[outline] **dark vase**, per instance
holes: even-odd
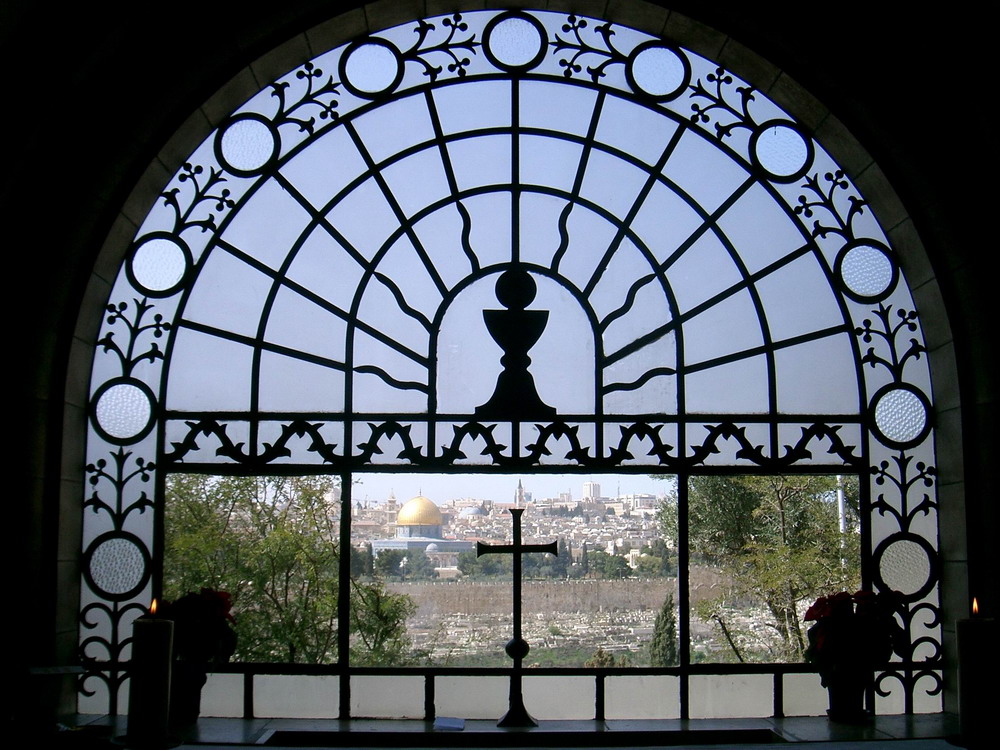
[[[827,680],[829,703],[828,715],[831,720],[843,723],[859,723],[867,721],[870,717],[864,706],[866,688],[870,680],[870,676],[864,673],[849,673],[837,675]]]
[[[207,665],[199,662],[178,660],[173,663],[171,682],[170,722],[173,729],[181,729],[192,726],[197,720],[200,714],[200,702],[202,689],[207,680]]]

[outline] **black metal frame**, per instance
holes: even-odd
[[[917,591],[907,592],[904,621],[911,642],[880,677],[879,691],[893,678],[901,683],[909,712],[917,683],[928,678],[932,695],[941,689],[937,551],[917,521],[936,514],[929,380],[917,315],[888,245],[857,190],[801,126],[727,71],[671,44],[584,17],[520,11],[483,12],[417,21],[406,29],[356,41],[341,52],[336,78],[323,70],[322,55],[276,82],[223,123],[210,144],[182,167],[141,229],[113,289],[94,367],[87,477],[93,493],[85,503],[91,531],[85,530],[81,651],[90,668],[80,684],[86,694],[93,678],[106,683],[112,713],[127,670],[128,625],[161,580],[163,483],[165,472],[339,474],[348,508],[352,475],[368,471],[676,473],[681,491],[679,528],[686,528],[686,478],[705,473],[869,473],[872,484],[862,483],[864,583],[888,588],[879,563],[895,542],[916,542],[927,555],[931,576]],[[594,409],[545,420],[501,421],[438,412],[437,335],[449,303],[472,284],[515,266],[561,287],[586,311],[594,337]],[[171,358],[182,330],[250,347],[249,399],[244,410],[184,411],[167,408]],[[859,397],[857,412],[789,415],[779,410],[778,355],[781,350],[837,336],[849,338]],[[268,279],[269,288],[254,335],[224,330],[185,317],[186,305],[207,262],[221,253]],[[842,322],[781,340],[772,335],[758,283],[802,258],[814,259],[830,286]],[[260,405],[262,356],[268,351],[344,374],[343,410],[268,413]],[[229,241],[225,230],[268,182],[276,185],[311,217],[276,269]],[[687,374],[757,358],[766,362],[766,410],[758,413],[690,414],[684,397]],[[798,247],[753,271],[719,221],[751,189],[764,192],[802,239]],[[343,130],[365,162],[365,169],[324,205],[315,207],[280,169],[334,127]],[[750,298],[760,329],[761,345],[701,362],[685,362],[684,324],[703,311],[743,293]],[[269,316],[283,288],[345,322],[344,361],[292,349],[266,339]],[[746,170],[746,178],[712,209],[706,208],[663,171],[684,136],[698,138]],[[435,101],[436,91],[472,81],[509,81],[511,124],[501,127],[445,135]],[[343,247],[344,261],[358,264],[361,280],[350,306],[338,305],[289,278],[290,267],[313,230],[323,232]],[[520,86],[532,80],[580,87],[594,94],[595,104],[585,136],[520,125]],[[372,155],[356,125],[363,115],[403,96],[422,99],[435,135],[380,162]],[[722,245],[741,279],[683,313],[669,280],[670,267],[708,233]],[[653,164],[596,139],[607,98],[618,97],[670,120],[675,129]],[[329,218],[332,208],[368,179],[377,184],[398,224],[369,255],[352,244]],[[659,185],[700,217],[700,225],[664,259],[631,225],[648,194]],[[425,149],[438,153],[450,194],[409,215],[394,196],[384,172]],[[491,135],[510,139],[509,182],[462,190],[448,148],[467,138]],[[522,136],[554,138],[582,149],[571,190],[519,182]],[[546,266],[520,257],[520,199],[533,193],[566,201],[557,223],[561,242]],[[645,173],[643,185],[622,217],[583,196],[588,163],[596,155],[611,157]],[[463,226],[458,241],[469,272],[449,288],[417,233],[418,222],[444,208],[456,212]],[[616,232],[585,283],[575,285],[560,270],[574,241],[570,224],[575,210],[598,216]],[[688,663],[687,544],[681,535],[681,666],[634,673],[680,674],[682,716],[688,715],[687,675],[744,671],[776,674],[775,713],[781,715],[780,674],[805,670],[795,665],[705,668]],[[501,196],[510,208],[511,255],[500,263],[481,259],[470,242],[476,201]],[[427,333],[427,352],[416,351],[364,321],[359,308],[367,287],[382,284],[407,319]],[[151,238],[173,241],[189,265],[180,282],[165,289],[145,289],[133,273],[131,258]],[[440,298],[431,317],[422,312],[381,264],[398,239],[409,241]],[[884,251],[892,264],[892,277],[882,293],[859,296],[841,277],[845,252],[863,242]],[[631,281],[616,309],[600,318],[589,300],[613,258],[627,242],[635,248],[650,270]],[[152,420],[133,434],[115,437],[98,420],[96,402],[114,384],[148,400]],[[638,294],[653,288],[670,309],[670,319],[615,351],[605,351],[602,335],[635,308]],[[637,391],[655,378],[676,378],[676,408],[664,413],[607,414],[603,401],[611,393]],[[399,69],[382,92],[363,91],[346,80],[347,55],[371,43],[390,50]],[[770,172],[753,149],[763,131],[778,124],[802,135],[807,160],[789,175]],[[354,377],[371,374],[391,388],[424,395],[417,410],[365,414],[354,409]],[[902,442],[885,436],[874,408],[884,393],[912,393],[925,413],[922,427]],[[490,47],[492,30],[505,21],[528,22],[546,40],[529,62],[506,65]],[[642,91],[633,72],[639,54],[656,46],[677,57],[684,83],[666,94]],[[651,365],[631,382],[604,382],[607,367],[665,336],[674,336],[675,363]],[[257,166],[233,166],[222,143],[227,128],[249,122],[274,145]],[[427,372],[425,380],[404,380],[373,364],[355,361],[355,339],[363,333]],[[398,673],[349,667],[347,628],[340,628],[340,663],[314,673],[341,675],[341,717],[350,717],[350,675]],[[113,553],[142,561],[141,571],[124,567],[118,584],[103,582],[101,561]],[[595,717],[603,717],[603,680],[616,670],[559,670],[558,674],[594,674],[598,684]],[[433,715],[433,678],[445,670],[404,670],[428,676],[428,717]],[[447,670],[448,674],[505,674],[505,670]],[[350,513],[342,513],[342,539],[350,539]],[[249,674],[275,666],[243,665],[232,669]],[[348,622],[348,594],[343,591],[340,622]],[[417,38],[406,50],[393,40]],[[403,450],[385,453],[396,440]]]

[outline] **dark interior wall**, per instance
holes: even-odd
[[[249,9],[245,4],[180,1],[136,11],[134,4],[76,4],[57,12],[53,6],[20,0],[0,6],[5,160],[2,181],[3,246],[12,269],[9,298],[14,343],[6,365],[14,380],[14,483],[4,545],[17,590],[25,591],[26,648],[16,650],[14,668],[63,662],[73,654],[76,603],[59,584],[75,564],[74,530],[79,527],[79,508],[60,506],[67,484],[82,476],[82,466],[64,464],[64,429],[77,430],[80,421],[66,418],[83,404],[65,404],[66,381],[87,379],[88,373],[70,365],[78,312],[99,253],[125,201],[148,166],[185,120],[245,65],[292,36],[345,9],[350,4],[295,0]],[[906,269],[911,275],[935,277],[949,315],[958,366],[962,425],[961,445],[945,448],[964,452],[966,512],[952,514],[943,533],[953,535],[959,555],[968,536],[973,588],[995,613],[997,598],[994,491],[991,461],[995,453],[996,377],[987,293],[992,212],[985,186],[988,177],[990,126],[987,112],[986,30],[976,19],[945,11],[903,14],[866,3],[847,2],[808,16],[801,6],[721,5],[679,1],[668,7],[716,29],[784,70],[832,110],[869,152],[895,188],[925,245],[931,268]],[[598,14],[622,4],[612,2],[534,3]],[[431,12],[448,12],[450,4],[427,2]],[[385,11],[385,1],[369,8],[371,15]],[[953,383],[937,383],[938,396]]]

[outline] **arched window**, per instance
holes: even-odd
[[[331,49],[282,76],[237,108],[185,161],[141,225],[112,289],[91,375],[81,637],[84,654],[96,661],[84,687],[115,701],[131,622],[158,586],[161,501],[165,472],[339,474],[349,503],[351,480],[367,471],[649,473],[677,475],[682,508],[691,476],[855,473],[861,477],[864,583],[904,594],[907,641],[878,687],[908,709],[939,690],[937,521],[930,379],[917,312],[889,241],[857,187],[803,124],[731,71],[673,42],[599,19],[540,11],[479,11],[408,22]],[[705,676],[684,657],[676,670],[679,712],[688,715],[688,683]],[[356,672],[344,650],[329,674],[340,675],[341,702]]]

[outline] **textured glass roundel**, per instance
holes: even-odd
[[[350,49],[343,67],[346,82],[357,91],[369,94],[378,94],[389,90],[396,84],[401,72],[401,63],[395,52],[385,43],[367,42]]]
[[[236,172],[253,173],[263,168],[275,155],[278,147],[276,136],[270,125],[255,117],[243,117],[233,120],[222,132],[219,147],[219,156],[228,168]]]
[[[682,90],[687,83],[688,72],[684,60],[672,49],[658,45],[646,46],[631,59],[629,71],[632,80],[637,88],[644,93],[657,98],[674,96]]]
[[[875,407],[875,419],[878,430],[889,440],[899,443],[909,443],[919,438],[927,425],[927,412],[923,401],[910,389],[896,388],[887,391],[878,397]]]
[[[754,155],[759,164],[771,175],[777,178],[790,178],[803,172],[806,168],[810,159],[809,144],[803,135],[795,128],[788,124],[778,123],[767,123],[756,135],[754,143]]]
[[[886,293],[892,285],[894,276],[892,263],[883,250],[871,244],[858,244],[848,250],[843,256],[840,266],[841,277],[845,286],[858,297],[869,299],[878,297]]]
[[[188,267],[188,254],[177,238],[168,237],[152,237],[138,245],[130,261],[130,269],[135,282],[146,291],[153,294],[161,294],[177,287],[183,279]]]
[[[918,543],[905,539],[900,539],[889,544],[884,550],[879,561],[879,571],[883,582],[891,589],[908,596],[915,594],[925,587],[931,574],[931,564],[926,550]]]
[[[514,15],[502,19],[492,27],[488,37],[488,51],[497,62],[507,67],[523,67],[532,65],[544,51],[545,40],[542,31],[537,24],[524,17]]]
[[[138,588],[142,584],[146,571],[145,556],[141,548],[129,538],[109,537],[95,547],[91,555],[89,569],[91,579],[98,588],[110,595],[123,595]]]
[[[100,428],[111,437],[122,440],[126,440],[140,436],[149,424],[152,414],[152,405],[146,392],[137,386],[129,383],[117,383],[106,389],[97,400],[95,415]]]

